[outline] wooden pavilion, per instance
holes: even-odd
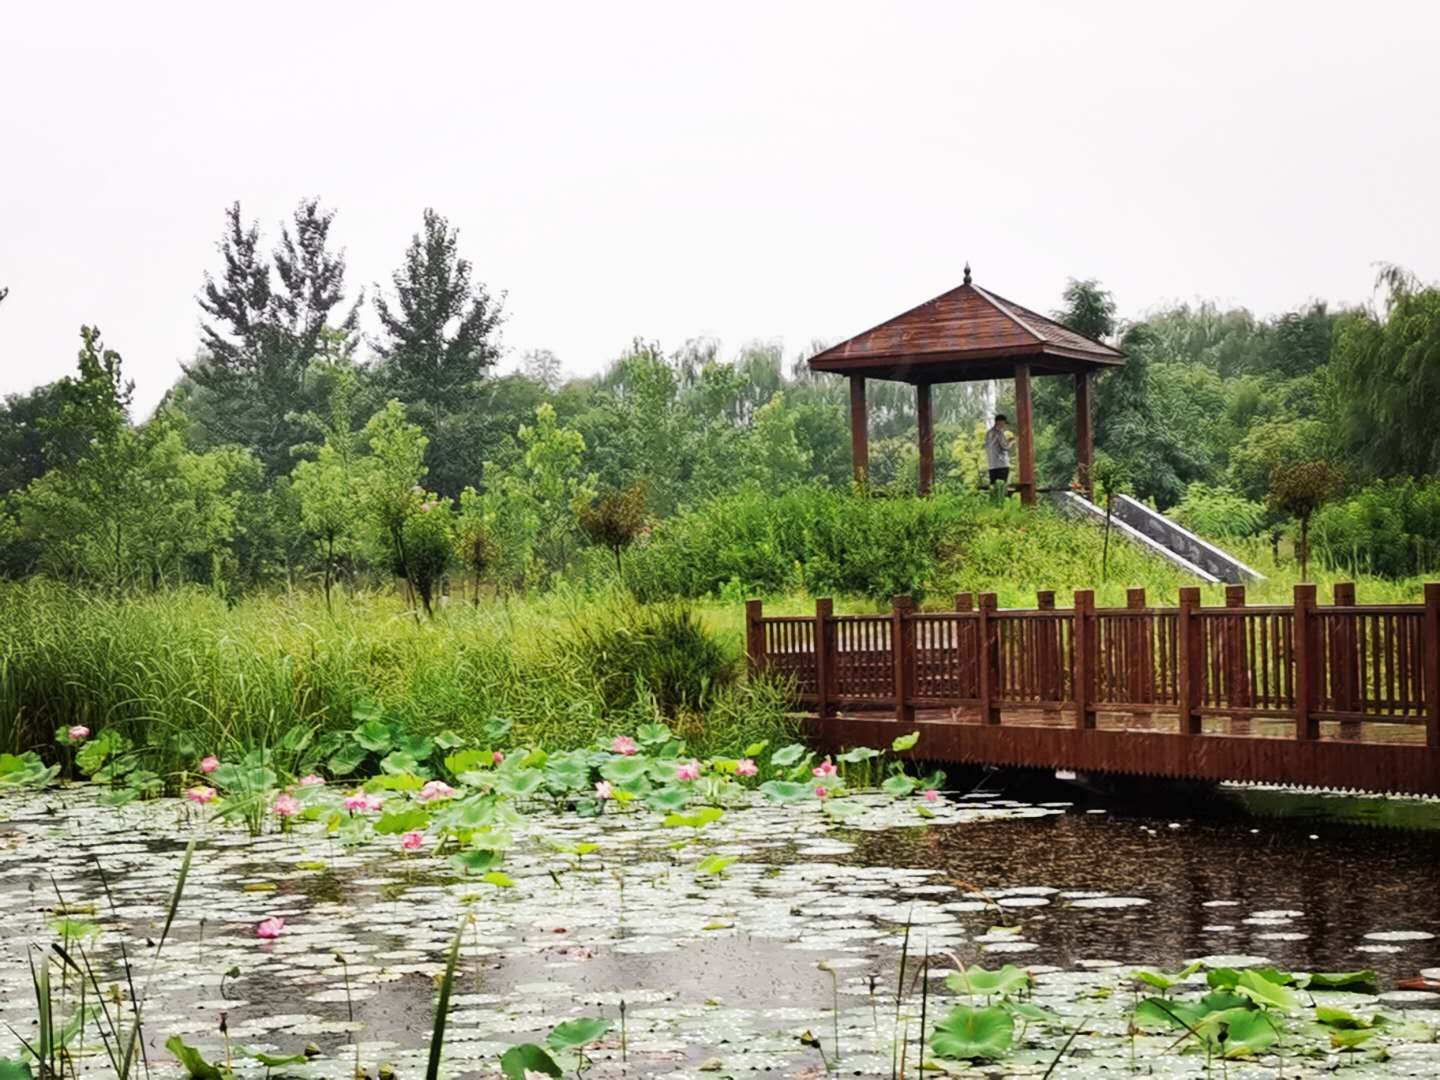
[[[934,384],[1013,378],[1019,475],[1013,485],[1026,505],[1034,503],[1036,495],[1031,387],[1032,375],[1070,375],[1075,385],[1078,478],[1088,497],[1094,495],[1091,474],[1093,439],[1091,412],[1092,378],[1096,372],[1125,364],[1125,354],[973,284],[969,264],[965,265],[962,285],[810,358],[810,370],[840,374],[849,378],[852,452],[856,479],[863,482],[868,470],[867,379],[884,379],[912,383],[916,390],[919,455],[919,494],[928,494],[933,482],[934,460],[931,388]]]

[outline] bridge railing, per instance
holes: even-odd
[[[1208,717],[1227,717],[1231,734],[1247,734],[1250,719],[1292,720],[1295,739],[1316,740],[1322,722],[1336,722],[1340,738],[1362,739],[1366,722],[1424,726],[1424,745],[1440,750],[1440,584],[1426,584],[1421,604],[1358,605],[1352,584],[1335,585],[1332,605],[1319,606],[1313,585],[1297,585],[1292,605],[1247,606],[1244,586],[1227,587],[1224,606],[1202,607],[1199,589],[1181,589],[1177,607],[1150,607],[1143,589],[1130,589],[1124,608],[1096,608],[1091,590],[1076,590],[1072,609],[1057,608],[1051,592],[1040,592],[1034,609],[999,609],[994,594],[958,594],[950,611],[920,611],[903,595],[886,614],[836,615],[829,599],[818,600],[814,616],[766,616],[759,600],[747,603],[747,652],[750,668],[792,678],[800,700],[822,717],[841,711],[889,710],[901,721],[912,721],[918,709],[963,711],[985,724],[1000,724],[1006,711],[1037,712],[1080,729],[1095,728],[1099,713],[1178,715],[1180,733],[1200,734]]]

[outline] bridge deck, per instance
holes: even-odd
[[[1251,781],[1382,792],[1440,795],[1440,753],[1425,746],[1425,729],[1413,725],[1378,722],[1321,722],[1317,739],[1296,742],[1293,721],[1280,718],[1205,717],[1200,735],[1181,733],[1179,713],[1098,713],[1095,728],[1076,728],[1071,712],[1051,709],[1006,709],[999,724],[985,724],[975,709],[918,710],[913,720],[900,721],[892,712],[852,711],[820,718],[811,713],[807,719],[811,736],[829,753],[855,746],[888,746],[895,736],[918,730],[923,734],[913,756],[934,761],[1187,779]]]
[[[1126,609],[1096,609],[1088,591],[1078,591],[1074,609],[1055,609],[1053,594],[1043,593],[1034,610],[1000,610],[993,595],[956,597],[955,610],[922,612],[901,596],[889,614],[835,615],[829,600],[818,600],[815,616],[765,617],[758,602],[747,604],[747,653],[751,672],[790,680],[797,702],[811,713],[812,734],[829,748],[887,745],[898,734],[918,729],[924,736],[915,754],[931,760],[1208,780],[1226,779],[1384,792],[1440,795],[1440,584],[1430,584],[1423,604],[1359,606],[1350,586],[1337,586],[1334,606],[1319,606],[1312,586],[1297,586],[1295,605],[1245,606],[1243,586],[1229,588],[1225,607],[1201,607],[1197,590],[1183,589],[1179,608],[1148,607],[1142,590],[1132,590]]]

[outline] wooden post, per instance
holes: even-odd
[[[851,375],[849,379],[850,389],[850,418],[853,472],[855,482],[861,485],[865,484],[868,474],[868,424],[866,394],[866,381],[864,377]]]
[[[932,412],[932,399],[931,384],[919,382],[916,386],[916,398],[919,457],[918,494],[923,497],[930,494],[933,485],[934,463],[934,438]]]
[[[981,593],[978,599],[979,673],[979,690],[981,722],[988,724],[999,724],[1001,720],[1001,710],[997,702],[1001,694],[1000,667],[997,626],[992,616],[998,606],[997,594],[993,593]]]
[[[830,702],[833,698],[832,669],[831,619],[833,615],[833,600],[828,598],[816,599],[816,609],[814,631],[817,713],[822,722],[831,712]]]
[[[1019,456],[1018,471],[1018,487],[1023,505],[1033,505],[1036,499],[1032,401],[1031,392],[1031,371],[1029,363],[1016,363],[1014,371],[1014,381],[1016,404],[1016,426]]]
[[[763,602],[757,598],[746,601],[746,651],[748,672],[752,677],[762,673],[765,666],[765,643],[763,623]]]
[[[1127,673],[1127,694],[1132,704],[1143,705],[1153,703],[1154,669],[1152,625],[1143,617],[1137,616],[1127,620],[1126,640],[1129,657],[1129,669]],[[1142,587],[1127,589],[1127,609],[1138,611],[1146,607],[1146,590]],[[1152,716],[1148,711],[1132,710],[1132,722],[1137,729],[1149,729],[1152,725]]]
[[[1092,373],[1088,370],[1074,374],[1077,478],[1085,498],[1093,502],[1093,431],[1091,397]]]
[[[1055,593],[1051,590],[1038,590],[1037,595],[1037,611],[1053,613],[1050,618],[1034,620],[1034,633],[1030,636],[1036,652],[1035,670],[1038,676],[1036,681],[1042,701],[1058,701],[1060,697],[1059,654],[1059,640],[1058,621],[1053,614],[1055,610]]]
[[[1427,583],[1424,588],[1425,611],[1422,644],[1422,654],[1424,661],[1423,677],[1426,691],[1427,718],[1427,744],[1433,750],[1440,750],[1440,583]]]
[[[967,690],[972,686],[976,687],[975,694],[978,698],[978,652],[975,621],[967,619],[957,620],[955,631],[956,665],[962,681],[962,690]],[[974,608],[973,595],[968,592],[954,594],[954,608],[956,612],[970,613]],[[962,696],[971,696],[962,692]]]
[[[910,632],[912,628],[905,618],[914,611],[913,599],[907,595],[896,595],[892,601],[892,616],[891,639],[894,668],[894,694],[896,706],[896,720],[903,724],[913,723],[916,711],[911,701],[913,681],[913,651]]]
[[[1225,646],[1224,661],[1227,704],[1233,708],[1248,708],[1251,704],[1249,689],[1245,642],[1246,624],[1241,615],[1225,619]],[[1227,585],[1225,589],[1225,607],[1229,609],[1243,609],[1246,605],[1246,589],[1244,585]],[[1250,717],[1232,715],[1228,718],[1229,732],[1233,735],[1249,735],[1251,730]]]
[[[1359,700],[1359,656],[1357,644],[1355,615],[1336,615],[1329,618],[1329,659],[1333,708],[1337,712],[1357,711]],[[1333,602],[1335,606],[1353,607],[1357,603],[1354,583],[1336,583],[1333,588]],[[1343,740],[1357,741],[1362,738],[1363,728],[1361,721],[1341,720],[1339,726],[1339,737]]]
[[[1196,611],[1201,601],[1200,588],[1186,587],[1179,590],[1179,602],[1177,636],[1179,730],[1181,734],[1198,735],[1202,730],[1202,719],[1199,713],[1202,699],[1204,660],[1204,644]]]
[[[1074,655],[1073,688],[1076,710],[1076,728],[1093,729],[1096,725],[1094,706],[1094,666],[1095,652],[1094,629],[1094,590],[1082,589],[1074,591],[1072,645]]]
[[[1296,584],[1294,588],[1294,611],[1292,632],[1295,663],[1295,730],[1297,739],[1314,739],[1318,733],[1318,724],[1310,717],[1314,709],[1316,677],[1324,660],[1314,647],[1315,643],[1313,628],[1316,588],[1313,584]]]

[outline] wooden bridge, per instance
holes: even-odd
[[[1366,791],[1440,795],[1440,584],[1426,584],[1423,604],[1357,605],[1353,585],[1335,585],[1332,605],[1319,606],[1314,585],[1295,586],[1293,605],[1247,606],[1244,586],[1229,587],[1224,607],[1202,607],[1199,589],[1181,589],[1178,607],[1148,607],[1144,590],[1130,590],[1126,608],[1096,609],[1091,590],[1076,591],[1072,610],[1055,608],[1053,593],[1041,592],[1035,610],[998,609],[995,594],[957,595],[952,611],[921,611],[904,595],[884,614],[836,615],[831,600],[818,600],[814,616],[766,616],[759,601],[747,603],[747,653],[751,671],[792,678],[798,699],[810,712],[813,733],[826,749],[887,744],[897,733],[922,731],[916,754],[928,760],[1204,780],[1252,781]]]

